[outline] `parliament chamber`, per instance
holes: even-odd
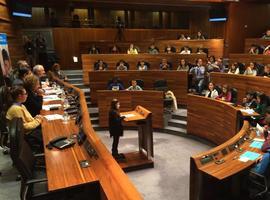
[[[86,1],[82,0],[44,1],[0,0],[0,162],[0,199],[41,200],[45,199],[70,200],[141,200],[243,200],[270,199],[270,94],[269,90],[270,66],[270,5],[268,1],[242,0],[236,1],[214,0],[152,0],[145,2],[137,0],[115,1]]]

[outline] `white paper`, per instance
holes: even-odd
[[[44,96],[43,97],[43,101],[46,102],[51,101],[60,100],[62,99],[57,96],[59,95],[46,95]]]
[[[135,115],[133,114],[123,114],[120,116],[125,116],[126,118],[135,117]]]
[[[57,90],[56,88],[56,90],[52,89],[48,90],[45,90],[45,94],[47,95],[54,94],[60,94],[63,92],[61,90]]]
[[[248,114],[253,114],[254,112],[254,110],[252,109],[240,109],[240,111]]]
[[[266,139],[258,138],[254,138],[253,140],[255,141],[264,142],[265,140]]]
[[[61,104],[51,104],[49,105],[44,105],[42,106],[42,110],[50,110],[50,108],[55,107],[59,108],[60,106],[61,108]]]
[[[60,120],[58,119],[63,120],[63,116],[59,114],[53,114],[51,115],[45,115],[44,117],[48,120],[50,121],[55,120]]]
[[[249,158],[245,157],[240,157],[238,160],[242,162],[246,162],[249,161]]]

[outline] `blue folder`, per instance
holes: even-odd
[[[261,154],[249,151],[247,151],[241,155],[240,158],[246,157],[247,158],[252,161],[256,160],[260,155]]]

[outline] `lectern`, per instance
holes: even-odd
[[[141,106],[137,106],[134,111],[124,112],[120,113],[121,116],[125,116],[124,121],[129,122],[135,122],[138,127],[138,135],[139,147],[139,151],[124,154],[126,159],[125,162],[120,162],[119,164],[125,172],[126,171],[133,171],[135,170],[154,167],[153,156],[154,158],[153,145],[153,139],[152,118],[152,113],[148,110],[144,108]]]

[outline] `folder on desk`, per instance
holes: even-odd
[[[256,148],[261,149],[262,145],[263,147],[263,142],[261,141],[253,141],[250,145],[251,148]]]
[[[249,151],[247,151],[241,155],[239,160],[241,161],[242,160],[249,160],[253,161],[257,159],[261,154]]]

